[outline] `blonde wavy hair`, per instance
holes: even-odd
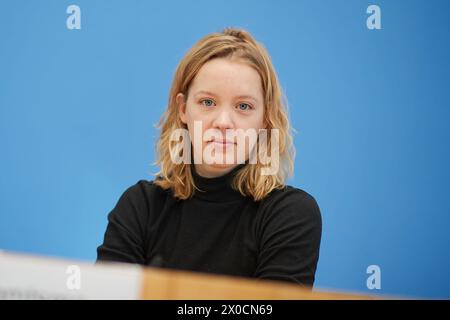
[[[171,160],[170,151],[172,146],[170,138],[173,131],[180,128],[188,129],[186,125],[180,119],[176,97],[178,93],[182,93],[187,97],[190,86],[199,71],[206,62],[216,58],[235,58],[245,62],[259,73],[262,83],[264,102],[264,121],[268,134],[267,139],[269,151],[271,140],[271,129],[278,129],[279,135],[279,169],[276,175],[260,175],[262,165],[259,161],[255,164],[247,164],[237,171],[232,182],[232,188],[245,196],[251,197],[255,202],[265,198],[273,189],[282,189],[285,185],[285,180],[293,173],[293,160],[295,156],[295,150],[292,143],[291,129],[288,117],[286,100],[283,94],[275,71],[268,53],[262,44],[258,42],[244,29],[226,28],[222,32],[210,34],[199,40],[185,55],[176,69],[169,96],[167,107],[156,127],[160,129],[160,135],[156,147],[157,160],[154,164],[160,167],[160,171],[155,174],[154,184],[164,189],[171,189],[175,198],[182,200],[192,197],[197,187],[194,182],[191,170],[191,165],[186,163],[176,164]]]

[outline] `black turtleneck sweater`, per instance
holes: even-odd
[[[97,249],[97,261],[112,261],[134,263],[145,265],[202,272],[287,281],[312,286],[318,260],[322,226],[320,210],[314,198],[303,190],[288,186],[280,190],[274,190],[263,200],[256,202],[231,188],[231,179],[243,165],[240,165],[225,175],[214,178],[204,178],[192,170],[195,183],[203,192],[196,191],[193,197],[187,200],[176,200],[170,190],[164,190],[149,181],[141,180],[126,190],[108,216],[108,223],[103,242]]]

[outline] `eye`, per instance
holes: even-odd
[[[214,105],[214,101],[210,99],[204,99],[200,101],[201,104],[207,107],[210,107]]]
[[[240,103],[238,106],[239,110],[244,111],[246,111],[252,109],[252,106],[246,103]]]

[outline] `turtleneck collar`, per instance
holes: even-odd
[[[191,170],[195,185],[201,190],[195,190],[194,197],[198,199],[207,201],[212,202],[226,202],[235,201],[243,198],[239,191],[234,190],[231,185],[233,178],[240,169],[244,167],[246,163],[238,165],[229,172],[221,176],[210,178],[208,178],[201,176],[196,172],[194,164],[191,164]]]

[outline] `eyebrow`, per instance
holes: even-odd
[[[206,91],[203,90],[199,91],[194,94],[195,96],[203,94],[212,96],[217,97],[217,95],[209,91]],[[234,98],[239,99],[250,99],[255,101],[255,102],[259,101],[257,99],[250,95],[241,95]]]

